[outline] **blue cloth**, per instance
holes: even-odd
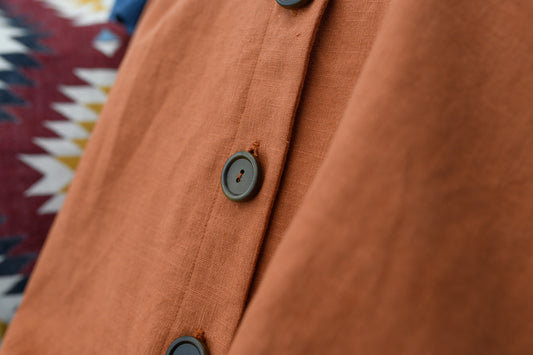
[[[111,12],[110,19],[117,22],[122,23],[127,29],[130,34],[133,33],[147,0],[116,0],[116,1]]]

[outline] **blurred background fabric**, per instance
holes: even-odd
[[[129,35],[125,25],[109,21],[114,0],[0,0],[0,337],[3,335],[21,300],[25,286],[56,214],[60,210],[84,148],[115,79],[118,67],[127,47]]]
[[[124,25],[130,34],[133,33],[138,21],[145,6],[147,0],[116,0],[110,15],[110,19]]]

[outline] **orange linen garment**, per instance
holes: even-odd
[[[396,355],[401,354],[533,354],[533,1],[431,0],[315,0],[299,10],[284,9],[274,1],[151,0],[88,146],[64,206],[53,227],[22,302],[0,351],[0,355],[35,354],[164,354],[171,343],[179,337],[201,332],[211,355],[316,354]],[[220,174],[226,160],[234,153],[253,146],[263,170],[263,185],[257,196],[249,202],[232,202],[221,193]]]

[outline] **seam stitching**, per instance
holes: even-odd
[[[179,303],[176,306],[176,310],[173,319],[173,326],[176,322],[176,320],[181,311],[187,294],[187,290],[190,286],[196,267],[198,258],[204,242],[208,226],[211,219],[212,213],[215,203],[218,199],[217,188],[214,195],[211,199],[211,203],[208,212],[206,221],[202,232],[202,236],[194,257],[192,265],[189,272],[188,272]],[[264,30],[261,43],[248,87],[246,93],[246,97],[241,114],[240,112],[239,124],[232,139],[232,149],[236,149],[234,147],[236,139],[241,129],[243,117],[245,111],[250,97],[250,90],[255,79],[257,66],[260,58],[263,51],[264,41],[270,26],[273,11],[275,7],[271,5],[271,11]],[[172,333],[172,328],[167,330],[166,342],[168,343],[169,338]]]

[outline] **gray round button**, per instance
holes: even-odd
[[[278,4],[282,6],[283,7],[290,9],[294,9],[299,8],[304,6],[312,0],[276,0]]]
[[[253,198],[259,190],[261,182],[260,171],[259,165],[253,155],[246,151],[242,151],[234,154],[228,159],[224,166],[221,177],[221,183],[222,189],[226,197],[233,201],[244,201]]]
[[[207,355],[207,352],[202,343],[197,339],[193,337],[189,336],[184,336],[177,339],[171,344],[166,353],[166,355]]]

